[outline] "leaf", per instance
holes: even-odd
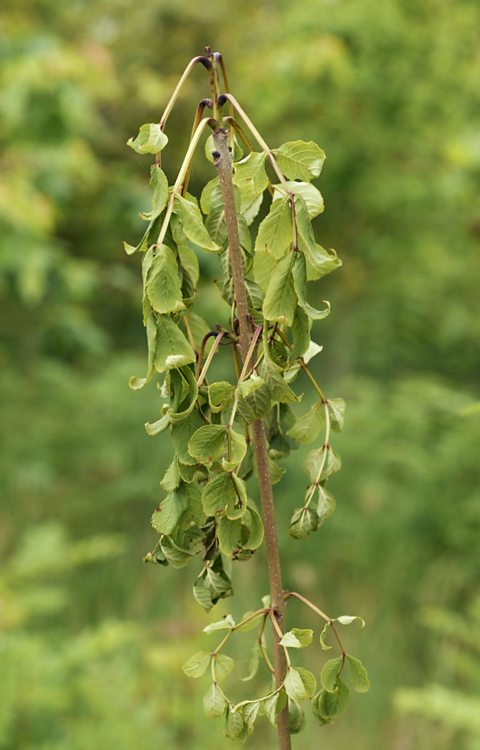
[[[339,471],[341,467],[341,459],[339,455],[334,452],[330,445],[327,447],[323,446],[309,452],[306,457],[304,465],[311,482],[321,481]]]
[[[287,671],[287,674],[284,681],[284,687],[288,696],[294,700],[299,700],[310,699],[314,694],[316,687],[316,681],[314,675],[310,672],[302,667],[294,668],[290,666]]]
[[[309,629],[304,629],[294,628],[285,633],[280,641],[280,644],[285,647],[292,648],[303,648],[309,646],[312,642],[313,634],[313,630]]]
[[[264,293],[265,293],[268,287],[273,270],[276,265],[276,261],[272,254],[269,251],[259,248],[255,250],[253,265],[253,275],[256,282]]]
[[[211,384],[208,388],[208,396],[210,409],[214,413],[224,411],[233,397],[235,388],[232,384],[226,381],[219,381]]]
[[[224,630],[231,630],[235,626],[235,622],[230,614],[227,614],[225,617],[218,621],[209,624],[203,628],[203,632],[208,634],[219,631]]]
[[[299,366],[297,362],[298,357],[302,356],[305,358],[310,343],[311,321],[308,316],[300,306],[297,306],[293,323],[291,330],[292,338],[292,347],[289,353],[289,360],[295,362],[295,367],[289,370],[289,377],[298,372]]]
[[[248,212],[250,221],[252,221],[256,214],[254,208],[258,211],[260,204],[258,200],[268,184],[268,177],[265,170],[265,162],[266,156],[265,152],[250,152],[245,158],[234,163],[233,181],[235,186],[239,188],[241,198],[240,209],[242,213]]]
[[[153,191],[152,204],[152,210],[149,212],[145,212],[141,213],[141,217],[147,220],[151,220],[154,219],[161,214],[165,207],[168,199],[168,181],[166,176],[159,164],[153,164],[150,169],[150,185]]]
[[[196,461],[188,452],[188,444],[190,439],[197,429],[203,425],[203,421],[197,410],[193,410],[186,419],[178,423],[172,424],[171,436],[174,449],[179,462],[186,465],[195,465]]]
[[[318,485],[318,500],[316,508],[318,523],[317,529],[334,514],[336,506],[336,502],[333,496],[325,490],[324,486]]]
[[[198,678],[204,675],[210,663],[211,654],[207,652],[198,652],[191,657],[182,667],[184,673],[189,677],[194,678]]]
[[[178,487],[181,479],[178,467],[178,462],[175,456],[171,463],[165,472],[161,480],[160,479],[160,484],[165,491],[168,492],[172,491]]]
[[[297,299],[293,282],[292,270],[293,256],[289,253],[277,263],[272,272],[266,293],[263,305],[263,314],[266,319],[272,322],[278,322],[291,326],[293,321],[297,304]]]
[[[128,255],[134,254],[136,252],[146,252],[148,249],[150,241],[150,238],[154,236],[158,229],[160,220],[158,216],[150,221],[139,243],[135,247],[125,242],[123,244],[125,251]]]
[[[146,287],[146,293],[149,301],[153,309],[157,312],[161,314],[176,312],[185,308],[185,304],[183,303],[179,272],[175,254],[168,246],[163,244],[158,248],[156,253],[153,258],[152,264],[147,278]]]
[[[288,196],[285,196],[271,204],[270,212],[260,224],[255,245],[255,252],[262,250],[270,253],[272,257],[278,260],[282,257],[293,241],[292,212]]]
[[[199,277],[199,264],[197,256],[194,250],[188,245],[178,245],[178,252],[182,269],[188,273],[192,282],[194,287],[197,285]]]
[[[163,534],[170,535],[176,526],[187,506],[188,499],[185,493],[174,490],[173,492],[169,493],[161,503],[158,510],[154,512],[151,522],[153,527],[158,533]]]
[[[147,372],[146,376],[143,379],[133,375],[129,380],[129,387],[133,390],[137,390],[143,388],[144,385],[149,382],[155,373],[155,358],[157,346],[157,326],[154,315],[150,312],[146,321],[146,330],[148,351]]]
[[[364,693],[368,692],[370,685],[367,670],[359,659],[348,654],[347,654],[346,658],[349,664],[350,670],[350,674],[352,685],[355,691],[359,693]]]
[[[254,725],[259,712],[260,706],[260,701],[255,701],[244,706],[243,711],[243,717],[248,729],[249,733],[253,732]]]
[[[226,726],[226,735],[231,739],[235,739],[239,738],[242,734],[244,727],[244,722],[241,711],[234,711],[229,708],[227,713]]]
[[[296,734],[301,731],[305,724],[305,714],[300,704],[290,698],[288,702],[289,706],[289,727],[291,734]]]
[[[140,154],[155,154],[161,151],[168,143],[168,138],[162,130],[158,123],[149,123],[141,126],[138,134],[135,139],[131,138],[127,141],[127,145],[131,147],[135,151]]]
[[[344,418],[346,407],[345,401],[341,398],[335,399],[327,399],[327,406],[330,417],[331,427],[336,431],[341,431],[343,427],[344,422]]]
[[[285,700],[284,693],[278,692],[267,698],[262,701],[262,707],[265,715],[274,728],[277,724],[277,714],[281,711],[285,704]]]
[[[290,521],[289,532],[292,537],[296,539],[305,539],[314,531],[318,528],[318,519],[315,510],[309,507],[307,508],[302,507],[295,510]]]
[[[309,182],[312,178],[316,178],[320,175],[325,159],[325,153],[318,145],[311,141],[307,142],[298,140],[284,143],[278,148],[273,150],[277,162],[281,170],[289,179],[294,180],[296,179]]]
[[[342,655],[336,658],[328,660],[325,664],[321,672],[321,682],[324,689],[329,692],[333,692],[337,685],[337,681],[344,662]]]
[[[226,471],[231,471],[242,462],[245,456],[247,448],[247,444],[244,436],[230,428],[227,432],[226,440],[227,446],[227,456],[229,457],[222,460],[222,468]]]
[[[221,683],[234,669],[235,663],[233,659],[227,655],[222,653],[218,653],[215,658],[214,669],[217,682]]]
[[[219,519],[216,528],[216,535],[218,540],[220,551],[229,558],[233,558],[241,546],[240,542],[242,535],[242,523],[240,519],[235,520],[231,520],[225,517]]]
[[[225,512],[226,506],[229,504],[233,506],[236,499],[236,490],[230,473],[223,472],[210,478],[204,488],[202,495],[202,502],[204,510],[207,516],[212,516]]]
[[[238,410],[245,421],[249,424],[257,419],[265,416],[270,412],[271,406],[270,392],[264,380],[254,372],[248,379],[239,383],[238,388],[239,397],[238,404]]]
[[[191,437],[188,444],[188,453],[200,463],[211,463],[217,460],[223,453],[225,449],[225,445],[226,425],[203,425]]]
[[[298,299],[298,303],[307,315],[314,320],[318,320],[326,318],[330,312],[330,303],[324,299],[320,301],[326,306],[322,309],[316,309],[307,302],[306,293],[307,280],[306,261],[303,254],[297,254],[295,260],[292,271],[295,292]]]
[[[183,231],[187,238],[203,249],[210,252],[220,252],[221,247],[212,240],[203,222],[201,213],[197,205],[191,201],[179,195],[175,195],[174,212],[179,218],[181,222]]]
[[[212,684],[203,699],[204,710],[207,717],[216,717],[223,716],[227,704],[220,690],[216,684]]]
[[[309,410],[296,421],[293,427],[288,430],[287,434],[298,442],[306,444],[316,440],[324,424],[324,404],[318,400]]]
[[[260,515],[255,508],[249,506],[242,519],[242,523],[248,530],[248,539],[243,544],[244,547],[251,550],[256,550],[262,544],[264,536],[264,529],[262,520]]]
[[[327,644],[326,640],[328,633],[329,635],[331,625],[330,622],[326,622],[320,634],[320,642],[321,648],[323,651],[327,651],[332,649],[333,647]]]
[[[168,414],[164,414],[160,419],[153,423],[145,423],[145,429],[148,435],[153,436],[161,433],[169,426],[170,422],[170,418]]]
[[[154,363],[157,371],[162,372],[189,364],[195,362],[195,355],[190,345],[184,335],[171,318],[167,315],[160,315],[156,317],[157,334],[157,338]]]
[[[349,625],[355,622],[359,622],[362,628],[365,627],[365,622],[362,617],[356,616],[343,615],[336,618],[335,617],[335,621],[343,625]]]
[[[324,201],[320,192],[315,186],[308,182],[287,181],[288,190],[296,195],[300,195],[306,203],[307,208],[310,219],[311,219],[324,212]],[[285,196],[285,189],[283,184],[277,184],[272,186],[274,187],[273,201],[279,200]]]
[[[330,723],[336,717],[344,713],[348,702],[350,691],[346,684],[339,678],[337,687],[333,692],[329,692],[322,690],[316,695],[313,701],[313,712],[320,722],[322,724]]]

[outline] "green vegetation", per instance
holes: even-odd
[[[475,118],[479,104],[478,2],[470,1],[351,0],[262,3],[240,0],[210,6],[189,0],[136,4],[107,0],[94,4],[4,0],[1,21],[0,93],[2,181],[0,187],[1,382],[2,398],[0,481],[2,492],[0,615],[1,684],[0,749],[7,750],[87,749],[111,742],[120,747],[225,748],[222,728],[203,718],[201,680],[188,680],[180,669],[192,653],[211,649],[211,635],[197,635],[209,620],[192,598],[188,576],[141,563],[157,537],[148,525],[152,508],[163,497],[157,483],[172,458],[161,441],[145,434],[141,425],[158,413],[158,395],[153,387],[134,393],[125,387],[131,373],[143,374],[144,329],[138,315],[142,285],[136,259],[125,254],[121,242],[135,243],[140,223],[137,213],[151,210],[144,160],[124,145],[142,122],[157,122],[183,63],[209,42],[226,55],[232,86],[270,145],[297,138],[321,143],[328,155],[321,176],[327,211],[314,221],[317,242],[337,249],[345,266],[309,290],[309,301],[319,307],[318,296],[332,301],[332,316],[314,324],[312,337],[325,348],[312,362],[312,371],[327,393],[342,394],[349,404],[345,430],[335,437],[344,468],[330,481],[338,503],[334,517],[304,544],[289,541],[289,519],[302,502],[304,446],[286,460],[287,474],[274,486],[287,589],[299,589],[330,612],[358,611],[369,624],[361,649],[373,683],[369,694],[352,700],[346,718],[320,729],[311,720],[295,741],[297,749],[314,747],[319,735],[330,748],[428,748],[470,750],[479,742],[469,702],[478,688],[472,646],[450,649],[444,634],[434,635],[420,623],[426,608],[464,614],[473,638],[480,487],[478,385],[479,170],[480,149]],[[170,141],[162,166],[171,184],[187,142],[200,73],[196,72],[172,116]],[[234,572],[236,621],[268,588],[260,552]],[[222,297],[211,292],[218,259],[203,253],[197,301],[203,318],[217,321]],[[195,159],[190,191],[196,195],[212,175],[212,167],[200,153]],[[298,417],[315,404],[303,373],[298,382],[306,397],[295,410]],[[250,656],[232,641],[232,657],[248,677]],[[272,748],[268,722],[259,722],[253,742]],[[446,728],[438,722],[440,700],[456,704]],[[318,626],[306,613],[295,623],[304,631]],[[346,628],[347,646],[355,648],[360,634]],[[439,684],[444,692],[429,697],[422,688]],[[447,641],[464,644],[461,626]],[[223,602],[214,609],[213,621],[226,612]]]

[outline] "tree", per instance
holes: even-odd
[[[143,252],[143,316],[148,342],[147,375],[130,379],[131,388],[138,389],[160,374],[163,403],[159,420],[146,424],[147,433],[154,436],[170,429],[175,455],[160,484],[167,493],[153,514],[152,524],[160,539],[146,561],[180,568],[199,555],[203,564],[193,586],[194,597],[206,610],[232,593],[231,561],[249,559],[265,540],[270,592],[260,607],[237,622],[230,615],[206,627],[205,632],[227,631],[214,651],[196,653],[183,667],[190,677],[200,677],[210,668],[211,684],[203,702],[207,715],[225,717],[227,736],[243,739],[251,733],[261,712],[277,727],[280,750],[291,748],[290,734],[299,731],[305,722],[300,702],[309,700],[321,725],[332,721],[345,710],[350,690],[343,678],[348,663],[351,684],[357,692],[367,692],[370,683],[362,663],[346,652],[337,627],[363,621],[355,616],[330,617],[300,593],[283,589],[272,486],[284,473],[278,462],[300,443],[310,443],[322,434],[322,444],[307,455],[305,465],[308,481],[303,505],[295,510],[290,523],[290,536],[303,541],[332,515],[336,504],[326,485],[342,464],[331,444],[331,431],[342,430],[345,408],[343,398],[327,399],[307,364],[320,349],[310,338],[312,320],[322,320],[331,312],[329,302],[322,300],[319,310],[307,302],[307,282],[320,279],[342,265],[335,252],[316,243],[310,221],[323,211],[323,198],[311,181],[320,175],[326,154],[313,142],[291,141],[271,150],[229,89],[223,57],[209,49],[189,62],[158,123],[146,123],[128,143],[137,153],[156,155],[151,169],[152,209],[141,216],[149,223],[138,245],[125,244],[126,253]],[[209,73],[210,95],[197,105],[190,142],[173,187],[169,188],[160,157],[167,143],[166,124],[184,82],[198,63]],[[220,685],[234,667],[233,659],[222,652],[230,637],[258,623],[259,631],[254,647],[253,675],[262,659],[273,676],[271,689],[264,695],[234,703]],[[319,639],[323,650],[333,648],[326,641],[331,632],[340,655],[327,661],[321,672],[319,692],[312,671],[293,665],[290,650],[310,646],[314,635],[312,629],[285,627],[285,603],[296,599],[311,608],[325,623]],[[203,252],[218,254],[222,275],[219,287],[230,314],[211,326],[192,311],[200,272],[198,258]],[[218,174],[205,185],[199,201],[187,192],[193,157],[208,127],[212,131],[205,143],[205,152]],[[290,385],[303,370],[317,393],[318,401],[295,421],[290,405],[300,400]],[[232,354],[234,381],[211,378],[222,349]],[[250,233],[267,191],[272,201],[267,214],[258,226],[254,242]],[[256,472],[262,515],[249,495],[247,482]],[[271,624],[274,657],[271,663],[265,637],[266,624]],[[254,151],[251,137],[261,150]]]

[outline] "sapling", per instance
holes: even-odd
[[[154,155],[150,180],[153,193],[151,210],[141,216],[149,223],[137,246],[125,245],[127,253],[142,252],[143,316],[148,345],[147,375],[130,379],[130,386],[137,390],[159,375],[161,418],[145,426],[149,436],[169,431],[175,456],[160,482],[165,494],[151,518],[159,539],[146,561],[179,568],[190,562],[197,567],[192,594],[205,611],[232,593],[232,562],[247,560],[265,543],[270,593],[237,623],[230,614],[204,628],[205,633],[219,633],[219,642],[213,649],[193,655],[183,667],[187,676],[198,678],[210,674],[210,686],[204,697],[205,714],[224,718],[227,736],[243,740],[252,733],[258,717],[265,716],[278,730],[279,749],[291,748],[291,734],[300,730],[304,722],[303,703],[310,702],[319,724],[330,723],[345,710],[351,688],[364,693],[370,685],[362,663],[346,652],[340,636],[341,627],[364,620],[353,616],[331,617],[300,593],[283,589],[272,487],[285,473],[279,463],[294,447],[320,438],[320,446],[306,455],[305,467],[307,477],[305,497],[291,516],[290,535],[303,541],[333,514],[335,503],[327,484],[342,462],[331,444],[331,432],[342,428],[346,403],[340,398],[327,398],[308,366],[310,359],[322,349],[310,339],[312,321],[325,319],[331,308],[323,299],[317,309],[307,299],[307,282],[320,279],[342,265],[336,254],[316,243],[311,221],[324,211],[323,197],[311,181],[321,174],[325,154],[315,143],[296,140],[271,149],[230,91],[222,56],[206,48],[205,54],[194,58],[187,66],[158,123],[145,123],[128,143],[137,153]],[[210,94],[197,105],[190,142],[172,188],[161,168],[161,152],[167,145],[166,125],[185,80],[199,63],[208,71]],[[234,703],[222,685],[235,663],[223,650],[231,638],[257,627],[250,680],[262,661],[272,680],[265,693]],[[322,650],[338,649],[338,656],[325,661],[318,685],[314,673],[294,663],[295,651],[311,645],[314,631],[286,625],[285,606],[295,600],[314,611],[322,623],[320,642]],[[229,308],[229,323],[206,322],[194,311],[199,272],[198,257],[205,253],[217,254],[220,291]],[[193,157],[202,142],[214,176],[203,188],[199,200],[187,191]],[[303,371],[316,392],[313,406],[295,419],[291,407],[300,400],[292,385]],[[212,362],[229,352],[232,370],[229,379],[212,379]],[[266,637],[267,626],[273,634],[269,642]],[[260,223],[257,218],[262,208],[265,216]],[[258,494],[261,511],[254,498]]]

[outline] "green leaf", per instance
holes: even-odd
[[[293,427],[288,430],[287,434],[292,438],[303,444],[312,442],[317,439],[324,424],[324,405],[318,400],[309,410],[296,421]]]
[[[222,693],[216,684],[212,684],[203,699],[204,710],[207,717],[216,717],[223,716],[227,705]]]
[[[178,461],[175,456],[171,463],[165,472],[161,480],[160,479],[160,484],[166,492],[170,492],[174,490],[179,486],[181,479],[178,466]]]
[[[316,681],[314,675],[310,672],[302,667],[294,668],[290,666],[287,671],[287,674],[284,681],[284,687],[288,696],[294,700],[299,700],[310,699],[315,692],[316,686]]]
[[[269,252],[274,259],[281,259],[293,241],[292,215],[292,211],[288,197],[286,196],[272,203],[269,213],[261,223],[259,227],[255,247],[255,252],[262,251]]]
[[[341,431],[343,427],[344,422],[344,418],[346,407],[345,401],[341,398],[335,399],[328,399],[327,404],[328,411],[330,416],[330,420],[332,428],[336,431]]]
[[[189,677],[194,678],[198,678],[204,675],[210,663],[211,654],[206,652],[198,652],[189,659],[182,667],[184,673]]]
[[[182,464],[194,466],[196,461],[188,452],[188,444],[190,439],[197,429],[203,425],[203,420],[196,409],[190,413],[186,419],[178,423],[172,424],[171,436],[174,449],[178,459]]]
[[[244,547],[251,550],[255,550],[262,544],[264,536],[264,529],[262,520],[260,515],[255,508],[249,506],[242,519],[242,523],[248,530],[248,539],[243,544]]]
[[[326,306],[322,309],[316,309],[307,302],[306,293],[307,282],[306,261],[303,254],[297,254],[292,272],[295,292],[298,299],[298,303],[307,315],[314,320],[318,320],[326,318],[330,312],[330,303],[324,299],[320,301]]]
[[[158,334],[156,321],[154,315],[150,312],[148,315],[146,322],[146,330],[148,351],[147,372],[146,376],[143,379],[133,375],[129,380],[129,387],[133,390],[141,389],[145,384],[149,382],[155,373],[155,358],[157,346],[157,334]]]
[[[355,622],[359,622],[362,628],[365,627],[365,622],[362,617],[356,616],[343,615],[336,618],[335,617],[335,621],[343,625],[349,625]]]
[[[245,456],[247,448],[247,444],[244,436],[231,428],[227,433],[226,440],[230,450],[229,455],[227,450],[228,458],[224,458],[222,461],[222,468],[226,471],[231,471],[242,462]]]
[[[325,490],[324,486],[318,485],[318,499],[316,508],[318,523],[317,529],[334,514],[336,506],[336,502],[333,496]]]
[[[184,512],[187,507],[188,499],[185,493],[175,490],[169,493],[161,503],[158,510],[154,512],[151,522],[153,527],[158,533],[163,534],[170,535],[175,528]]]
[[[245,513],[247,502],[245,484],[241,479],[230,473],[221,473],[212,477],[205,486],[202,495],[202,502],[204,510],[207,516],[213,516],[222,513],[226,513],[227,517],[233,520],[240,517]]]
[[[320,175],[325,159],[325,153],[318,145],[311,141],[307,142],[298,140],[284,143],[278,148],[273,150],[277,162],[281,170],[287,178],[294,180],[296,179],[309,182],[312,178],[316,178]]]
[[[293,321],[297,304],[297,297],[294,288],[292,272],[293,256],[289,253],[277,263],[272,272],[266,293],[263,305],[263,315],[268,321],[281,323],[291,326]]]
[[[229,613],[220,620],[209,624],[203,628],[203,632],[208,634],[219,631],[226,630],[231,630],[235,626],[235,622],[233,618]]]
[[[346,658],[349,664],[350,670],[350,674],[352,685],[355,691],[359,693],[364,693],[368,692],[370,685],[367,670],[359,659],[348,654],[347,654]]]
[[[254,701],[254,702],[246,704],[243,709],[243,714],[244,720],[247,726],[249,734],[252,733],[254,726],[256,720],[259,712],[260,706],[261,705],[260,701]]]
[[[244,722],[241,711],[235,711],[229,708],[227,713],[226,724],[226,735],[231,739],[236,739],[240,738],[244,729]]]
[[[166,176],[159,164],[153,164],[150,169],[150,184],[153,192],[152,203],[152,210],[149,212],[145,212],[141,213],[141,217],[146,220],[150,220],[154,219],[161,214],[165,207],[168,199],[168,181]]]
[[[292,648],[303,648],[309,646],[312,642],[313,634],[313,630],[309,629],[304,629],[294,628],[285,633],[280,641],[280,644],[285,647]]]
[[[185,308],[182,298],[182,294],[178,267],[175,255],[171,249],[166,245],[162,245],[157,250],[153,258],[152,264],[147,278],[146,287],[146,293],[149,301],[153,309],[157,312],[161,314],[176,312]]]
[[[287,184],[289,191],[296,195],[300,195],[306,203],[308,212],[310,219],[314,218],[324,211],[324,201],[320,192],[315,186],[308,182],[288,181]],[[285,187],[281,184],[277,184],[272,187],[274,188],[273,201],[281,200],[285,195]]]
[[[182,269],[188,273],[190,277],[194,287],[197,285],[199,277],[199,264],[197,256],[194,250],[187,245],[178,245],[178,252]]]
[[[308,316],[300,306],[297,306],[293,323],[291,330],[292,336],[292,348],[289,354],[289,360],[295,362],[296,366],[290,370],[288,377],[290,377],[296,372],[298,372],[299,366],[297,362],[298,357],[303,356],[304,360],[310,344],[311,322]]]
[[[221,683],[234,669],[235,663],[233,659],[227,655],[222,653],[218,653],[215,657],[214,669],[217,682]]]
[[[190,345],[184,335],[171,318],[167,315],[160,315],[156,317],[157,337],[154,362],[157,372],[164,372],[171,369],[180,367],[195,362],[195,355]]]
[[[333,692],[336,688],[339,675],[344,663],[342,656],[328,660],[325,664],[321,672],[321,682],[324,689],[329,692]]]
[[[191,437],[188,444],[188,453],[200,463],[208,464],[214,462],[224,453],[225,447],[226,425],[203,425]]]
[[[125,242],[123,244],[126,254],[130,255],[136,252],[147,252],[150,242],[150,238],[153,238],[158,232],[159,224],[160,220],[158,216],[150,221],[139,243],[135,247]]]
[[[309,452],[306,457],[304,465],[311,482],[321,481],[339,471],[341,467],[341,459],[339,455],[334,452],[330,445],[327,447],[323,446]],[[324,453],[326,454],[324,459]]]
[[[337,688],[332,692],[321,690],[315,697],[313,701],[313,714],[317,717],[321,724],[325,724],[329,723],[335,718],[344,713],[348,702],[350,691],[346,684],[339,678]]]
[[[239,412],[248,425],[257,419],[265,416],[270,412],[271,406],[270,392],[268,387],[263,379],[254,372],[248,379],[239,383],[238,388],[239,397],[238,404],[238,408]]]
[[[326,622],[320,634],[320,641],[321,649],[324,651],[332,650],[333,647],[327,644],[326,639],[328,634],[329,634],[331,626],[330,622]]]
[[[268,177],[265,170],[265,164],[266,154],[263,152],[250,152],[245,158],[240,161],[234,163],[233,183],[239,188],[241,198],[240,209],[241,213],[249,213],[248,217],[249,223],[253,220],[260,207],[261,201],[258,200],[268,184]]]
[[[305,724],[305,715],[303,709],[300,704],[290,698],[288,702],[289,708],[289,727],[291,734],[296,734],[301,731]]]
[[[168,138],[162,130],[158,123],[149,123],[141,126],[138,134],[135,139],[131,138],[127,141],[127,145],[131,147],[135,151],[140,154],[155,154],[161,151],[168,143]]]
[[[290,521],[289,532],[292,538],[304,540],[314,531],[318,528],[318,519],[315,510],[309,507],[307,508],[302,507],[295,510]]]
[[[273,270],[276,265],[276,261],[272,254],[267,250],[259,248],[255,250],[253,265],[253,275],[256,282],[264,293],[265,293],[268,287]]]
[[[216,529],[216,533],[219,545],[220,551],[229,558],[233,558],[241,546],[242,528],[242,523],[240,519],[235,520],[231,520],[225,517],[221,517],[217,523]]]
[[[187,238],[203,249],[210,252],[220,252],[221,247],[212,240],[203,222],[201,213],[197,205],[191,201],[179,195],[175,195],[174,212],[179,218],[181,222],[183,231]]]
[[[145,423],[145,429],[148,435],[153,436],[161,433],[169,426],[170,422],[170,418],[168,414],[164,414],[160,419],[153,423]]]
[[[219,381],[211,384],[208,388],[208,396],[210,409],[214,413],[224,411],[230,402],[232,400],[235,388],[232,384],[226,381]]]
[[[271,724],[275,727],[277,724],[277,715],[283,708],[286,701],[284,691],[279,691],[261,702],[264,713]]]

